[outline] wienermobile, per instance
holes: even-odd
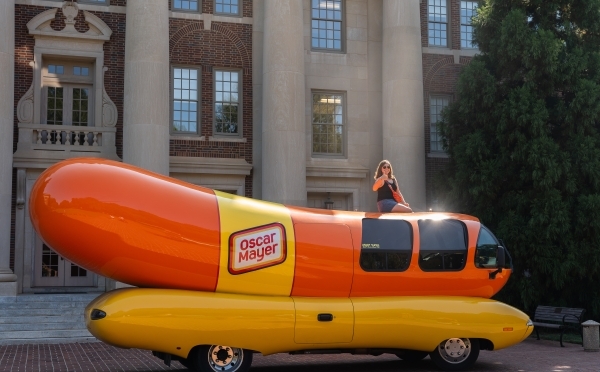
[[[527,315],[511,306],[489,299],[503,287],[511,273],[510,256],[494,235],[473,216],[445,213],[382,214],[301,208],[256,200],[200,187],[117,162],[91,158],[66,160],[48,168],[39,178],[31,193],[30,214],[35,228],[45,243],[76,264],[106,277],[137,287],[106,292],[90,303],[85,310],[86,326],[95,337],[113,346],[151,350],[168,364],[174,359],[194,370],[244,372],[250,368],[253,353],[338,353],[373,354],[392,353],[405,360],[416,361],[428,356],[443,370],[463,370],[475,362],[481,350],[498,350],[518,343],[531,334],[533,326]]]

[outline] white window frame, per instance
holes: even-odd
[[[242,10],[243,4],[243,0],[238,0],[238,12],[236,13],[218,12],[217,9],[217,0],[213,0],[213,13],[216,15],[234,17],[242,17],[243,15],[243,8]]]
[[[434,47],[447,48],[451,45],[450,34],[450,8],[448,0],[427,0],[427,17],[428,47]],[[445,26],[446,30],[431,30],[432,25],[436,25]],[[440,9],[440,16],[445,16],[445,21],[440,20],[436,20],[435,16],[439,14],[434,12]],[[445,39],[446,43],[444,44],[431,43],[432,39],[437,40],[438,39]],[[436,37],[436,32],[440,31],[440,37]],[[442,9],[445,9],[445,14],[441,13]],[[431,35],[432,31],[434,34],[433,39]]]
[[[347,95],[345,91],[322,90],[312,90],[310,95],[311,139],[310,145],[311,147],[311,156],[317,158],[346,158],[347,154],[347,130],[348,126],[347,103]],[[324,123],[314,123],[314,107],[313,102],[315,94],[323,94],[337,96],[341,96],[342,116],[342,124],[330,123],[332,124]],[[314,131],[315,125],[340,125],[342,129],[341,148],[342,146],[341,153],[315,152],[314,149],[315,132]]]
[[[202,95],[202,69],[200,66],[178,65],[171,66],[170,91],[170,135],[197,136],[201,136],[201,123],[202,101],[201,97]],[[196,131],[175,131],[174,128],[175,117],[174,119],[175,109],[175,69],[180,69],[195,70],[197,74],[197,92],[196,105],[197,109],[196,114]],[[192,101],[194,100],[188,99],[186,101]]]
[[[212,122],[213,136],[216,137],[243,138],[243,70],[238,68],[213,68],[213,103],[212,101],[213,118]],[[238,72],[238,114],[237,133],[225,133],[216,131],[216,106],[217,102],[216,91],[216,83],[217,85],[216,76],[217,72]],[[221,102],[227,102],[225,101],[218,101]]]

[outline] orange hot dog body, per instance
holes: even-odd
[[[84,158],[68,160],[52,166],[41,175],[32,190],[29,208],[34,226],[44,241],[61,255],[83,267],[106,277],[137,286],[265,295],[280,295],[306,297],[351,297],[437,295],[491,297],[501,289],[510,275],[510,270],[505,270],[493,280],[488,279],[491,269],[475,268],[475,248],[480,226],[476,218],[464,215],[419,213],[411,214],[388,214],[334,211],[286,206],[227,194],[179,181],[114,161]],[[366,272],[359,266],[363,218],[408,220],[413,230],[413,250],[409,268],[402,272]],[[468,253],[465,268],[454,272],[423,272],[419,266],[419,238],[418,219],[459,219],[466,225],[468,233]],[[235,259],[250,258],[252,254],[265,256],[263,260],[249,266]],[[245,251],[235,251],[233,244],[240,240]],[[270,242],[277,230],[284,241]],[[251,239],[262,244],[249,244]]]

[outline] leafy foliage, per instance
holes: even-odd
[[[458,89],[459,99],[444,111],[441,127],[445,147],[450,156],[450,164],[439,180],[448,208],[475,215],[504,240],[513,257],[515,270],[507,286],[498,298],[530,312],[538,304],[586,308],[590,316],[600,318],[600,6],[600,0],[483,0],[473,21],[474,39],[481,51],[461,73]]]

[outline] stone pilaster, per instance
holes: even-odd
[[[123,157],[125,162],[165,175],[169,175],[169,127],[170,123],[169,106],[169,21],[168,2],[163,0],[128,0],[126,14],[124,112]]]
[[[16,295],[17,279],[10,268],[10,240],[11,218],[12,172],[13,148],[14,92],[14,62],[15,40],[15,0],[2,0],[0,4],[0,123],[0,244],[0,296]]]
[[[263,79],[263,52],[264,30],[264,0],[256,0],[252,1],[253,11],[252,53],[253,89],[253,146],[252,150],[253,154],[253,178],[252,197],[258,199],[262,199],[262,139]]]
[[[424,110],[420,16],[420,0],[383,0],[382,86],[383,120],[383,158],[390,160],[404,196],[415,211],[426,211],[424,122],[423,115]]]
[[[305,88],[303,11],[302,0],[269,0],[264,2],[263,84],[262,141],[262,198],[269,201],[302,206],[306,206],[306,161]]]

